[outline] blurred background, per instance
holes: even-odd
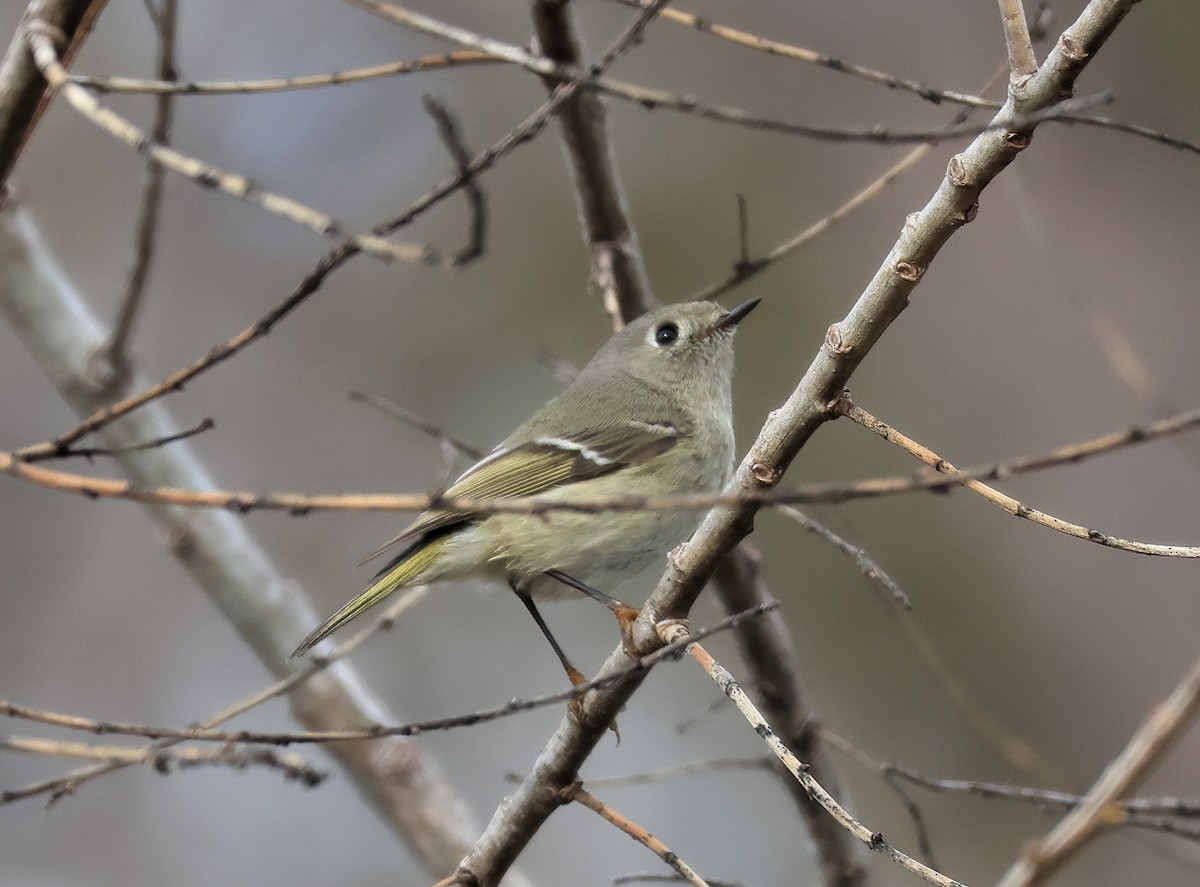
[[[762,513],[753,539],[795,639],[804,682],[824,725],[872,756],[937,776],[1084,791],[1198,654],[1200,605],[1196,563],[1117,552],[1037,528],[960,491],[812,509],[812,514],[869,552],[912,596],[915,620],[977,703],[1042,757],[1037,775],[1015,768],[966,719],[898,624],[894,610],[843,556],[778,514]],[[1109,130],[1049,123],[983,196],[977,220],[953,238],[852,382],[856,402],[960,466],[1033,453],[1196,406],[1200,365],[1200,157]],[[181,426],[212,415],[218,426],[191,443],[224,488],[324,492],[433,490],[448,470],[435,442],[346,396],[353,389],[385,396],[486,448],[560,388],[540,358],[546,352],[581,366],[610,333],[607,319],[587,290],[588,266],[557,130],[553,127],[484,176],[490,224],[485,258],[457,275],[359,257],[266,338],[166,401]],[[175,561],[141,509],[3,481],[0,497],[0,698],[99,718],[184,726],[260,688],[269,675]],[[311,791],[264,771],[196,770],[164,778],[140,768],[95,781],[47,809],[39,799],[0,807],[0,882],[13,885],[424,883],[431,880],[339,774]],[[545,99],[542,83],[518,69],[487,66],[277,95],[178,99],[174,145],[366,229],[453,172],[420,96],[445,99],[476,150],[497,140]],[[736,194],[747,197],[751,250],[758,255],[826,215],[898,160],[909,148],[826,143],[741,129],[610,101],[612,138],[657,297],[678,301],[726,274],[738,257]],[[253,323],[283,299],[328,247],[311,232],[169,174],[153,278],[133,350],[142,373],[157,380]],[[863,210],[724,299],[764,298],[739,335],[735,399],[740,450],[805,371],[829,324],[843,317],[889,250],[907,214],[924,205],[962,141],[945,144]],[[389,634],[376,637],[352,659],[405,719],[449,715],[561,688],[563,674],[521,607],[504,589],[442,586]],[[946,89],[977,93],[1005,57],[994,3],[847,1],[836,4],[686,4],[689,12]],[[129,269],[143,166],[140,158],[57,102],[29,144],[12,180],[68,274],[106,323],[114,317]],[[613,75],[786,119],[840,126],[938,127],[954,113],[907,94],[741,48],[661,20]],[[305,0],[183,2],[177,64],[187,80],[282,77],[357,67],[447,49],[343,4]],[[708,876],[754,886],[813,883],[813,854],[785,793],[766,773],[725,771],[600,794]],[[1195,439],[1157,442],[1001,485],[1031,506],[1125,538],[1200,545],[1200,469]],[[1138,4],[1080,80],[1079,94],[1116,90],[1106,115],[1200,141],[1200,5]],[[621,718],[622,744],[604,741],[583,772],[585,779],[701,759],[760,756],[760,742],[729,706],[705,713],[719,693],[692,664],[656,671]],[[404,514],[254,514],[247,527],[324,614],[358,590],[369,574],[352,566],[409,520]],[[994,881],[1025,843],[1054,824],[1027,805],[914,792],[928,820],[940,868],[971,885]],[[526,771],[562,714],[557,707],[420,740],[449,772],[482,825],[511,787],[505,773]],[[518,862],[537,884],[595,885],[662,865],[591,813],[573,806],[555,814]],[[1197,844],[1128,829],[1097,842],[1055,879],[1060,885],[1197,884]],[[14,449],[71,428],[75,419],[9,329],[0,327],[0,448]],[[790,470],[791,483],[913,472],[915,461],[844,420],[822,428]],[[154,32],[139,0],[112,0],[73,69],[81,74],[151,76]],[[912,822],[879,776],[836,754],[857,815],[899,847],[916,853]],[[593,672],[617,641],[609,614],[585,603],[549,607],[547,617],[582,669]],[[531,32],[527,4],[446,2],[422,10],[479,32],[524,45]],[[1191,731],[1141,793],[1200,797],[1200,733]],[[1153,375],[1153,399],[1132,391],[1115,372],[1094,330],[1114,327]],[[401,235],[452,250],[465,240],[467,213],[456,197]],[[575,4],[591,51],[599,52],[630,18],[630,9],[592,0]],[[59,774],[65,764],[0,755],[0,789]],[[149,97],[110,96],[105,103],[145,126],[152,116]],[[247,728],[287,728],[286,709],[277,702],[238,721]],[[884,858],[870,859],[872,884],[916,883]],[[1056,36],[1085,5],[1054,2]],[[23,3],[0,7],[0,33],[12,34]],[[658,575],[646,575],[623,595],[640,602]],[[709,647],[739,671],[730,638]],[[706,624],[720,615],[706,595],[694,616]]]

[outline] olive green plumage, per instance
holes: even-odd
[[[611,338],[571,383],[447,489],[444,496],[482,499],[539,495],[549,500],[593,499],[628,493],[646,495],[718,492],[732,472],[731,386],[734,330],[759,300],[751,300],[728,312],[710,301],[670,305],[642,316]],[[641,570],[685,538],[698,521],[693,511],[643,511],[581,512],[553,510],[538,515],[428,511],[377,554],[397,546],[399,551],[362,592],[310,634],[292,655],[300,655],[344,624],[404,586],[473,575],[503,579],[520,592],[541,597],[576,594],[543,574],[554,569],[595,587],[615,584]]]

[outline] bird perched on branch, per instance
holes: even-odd
[[[734,335],[738,324],[760,301],[753,298],[728,311],[708,300],[659,307],[630,323],[608,341],[562,393],[545,404],[490,453],[466,470],[444,493],[444,499],[488,499],[537,496],[544,503],[584,503],[628,495],[653,496],[719,492],[731,476],[734,450],[731,398]],[[534,600],[582,594],[598,599],[617,616],[628,649],[630,624],[639,611],[602,592],[644,569],[688,536],[700,519],[694,510],[608,510],[584,505],[569,509],[539,509],[528,512],[430,510],[377,553],[398,549],[367,588],[305,637],[293,655],[303,654],[338,628],[405,586],[475,576],[505,580],[523,602],[575,683],[583,681],[540,616]]]

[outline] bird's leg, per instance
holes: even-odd
[[[525,606],[540,630],[553,649],[573,686],[578,686],[586,682],[584,675],[572,665],[538,610],[528,587],[510,581],[510,586]]]
[[[620,627],[623,646],[627,655],[634,660],[641,658],[633,642],[632,631],[632,624],[640,614],[640,610],[612,597],[557,569],[545,570],[546,575],[580,592],[602,604],[610,610],[616,618]]]

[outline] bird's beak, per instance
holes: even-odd
[[[753,298],[743,302],[731,310],[720,316],[704,334],[704,338],[717,332],[734,328],[744,318],[759,304],[762,298]]]

